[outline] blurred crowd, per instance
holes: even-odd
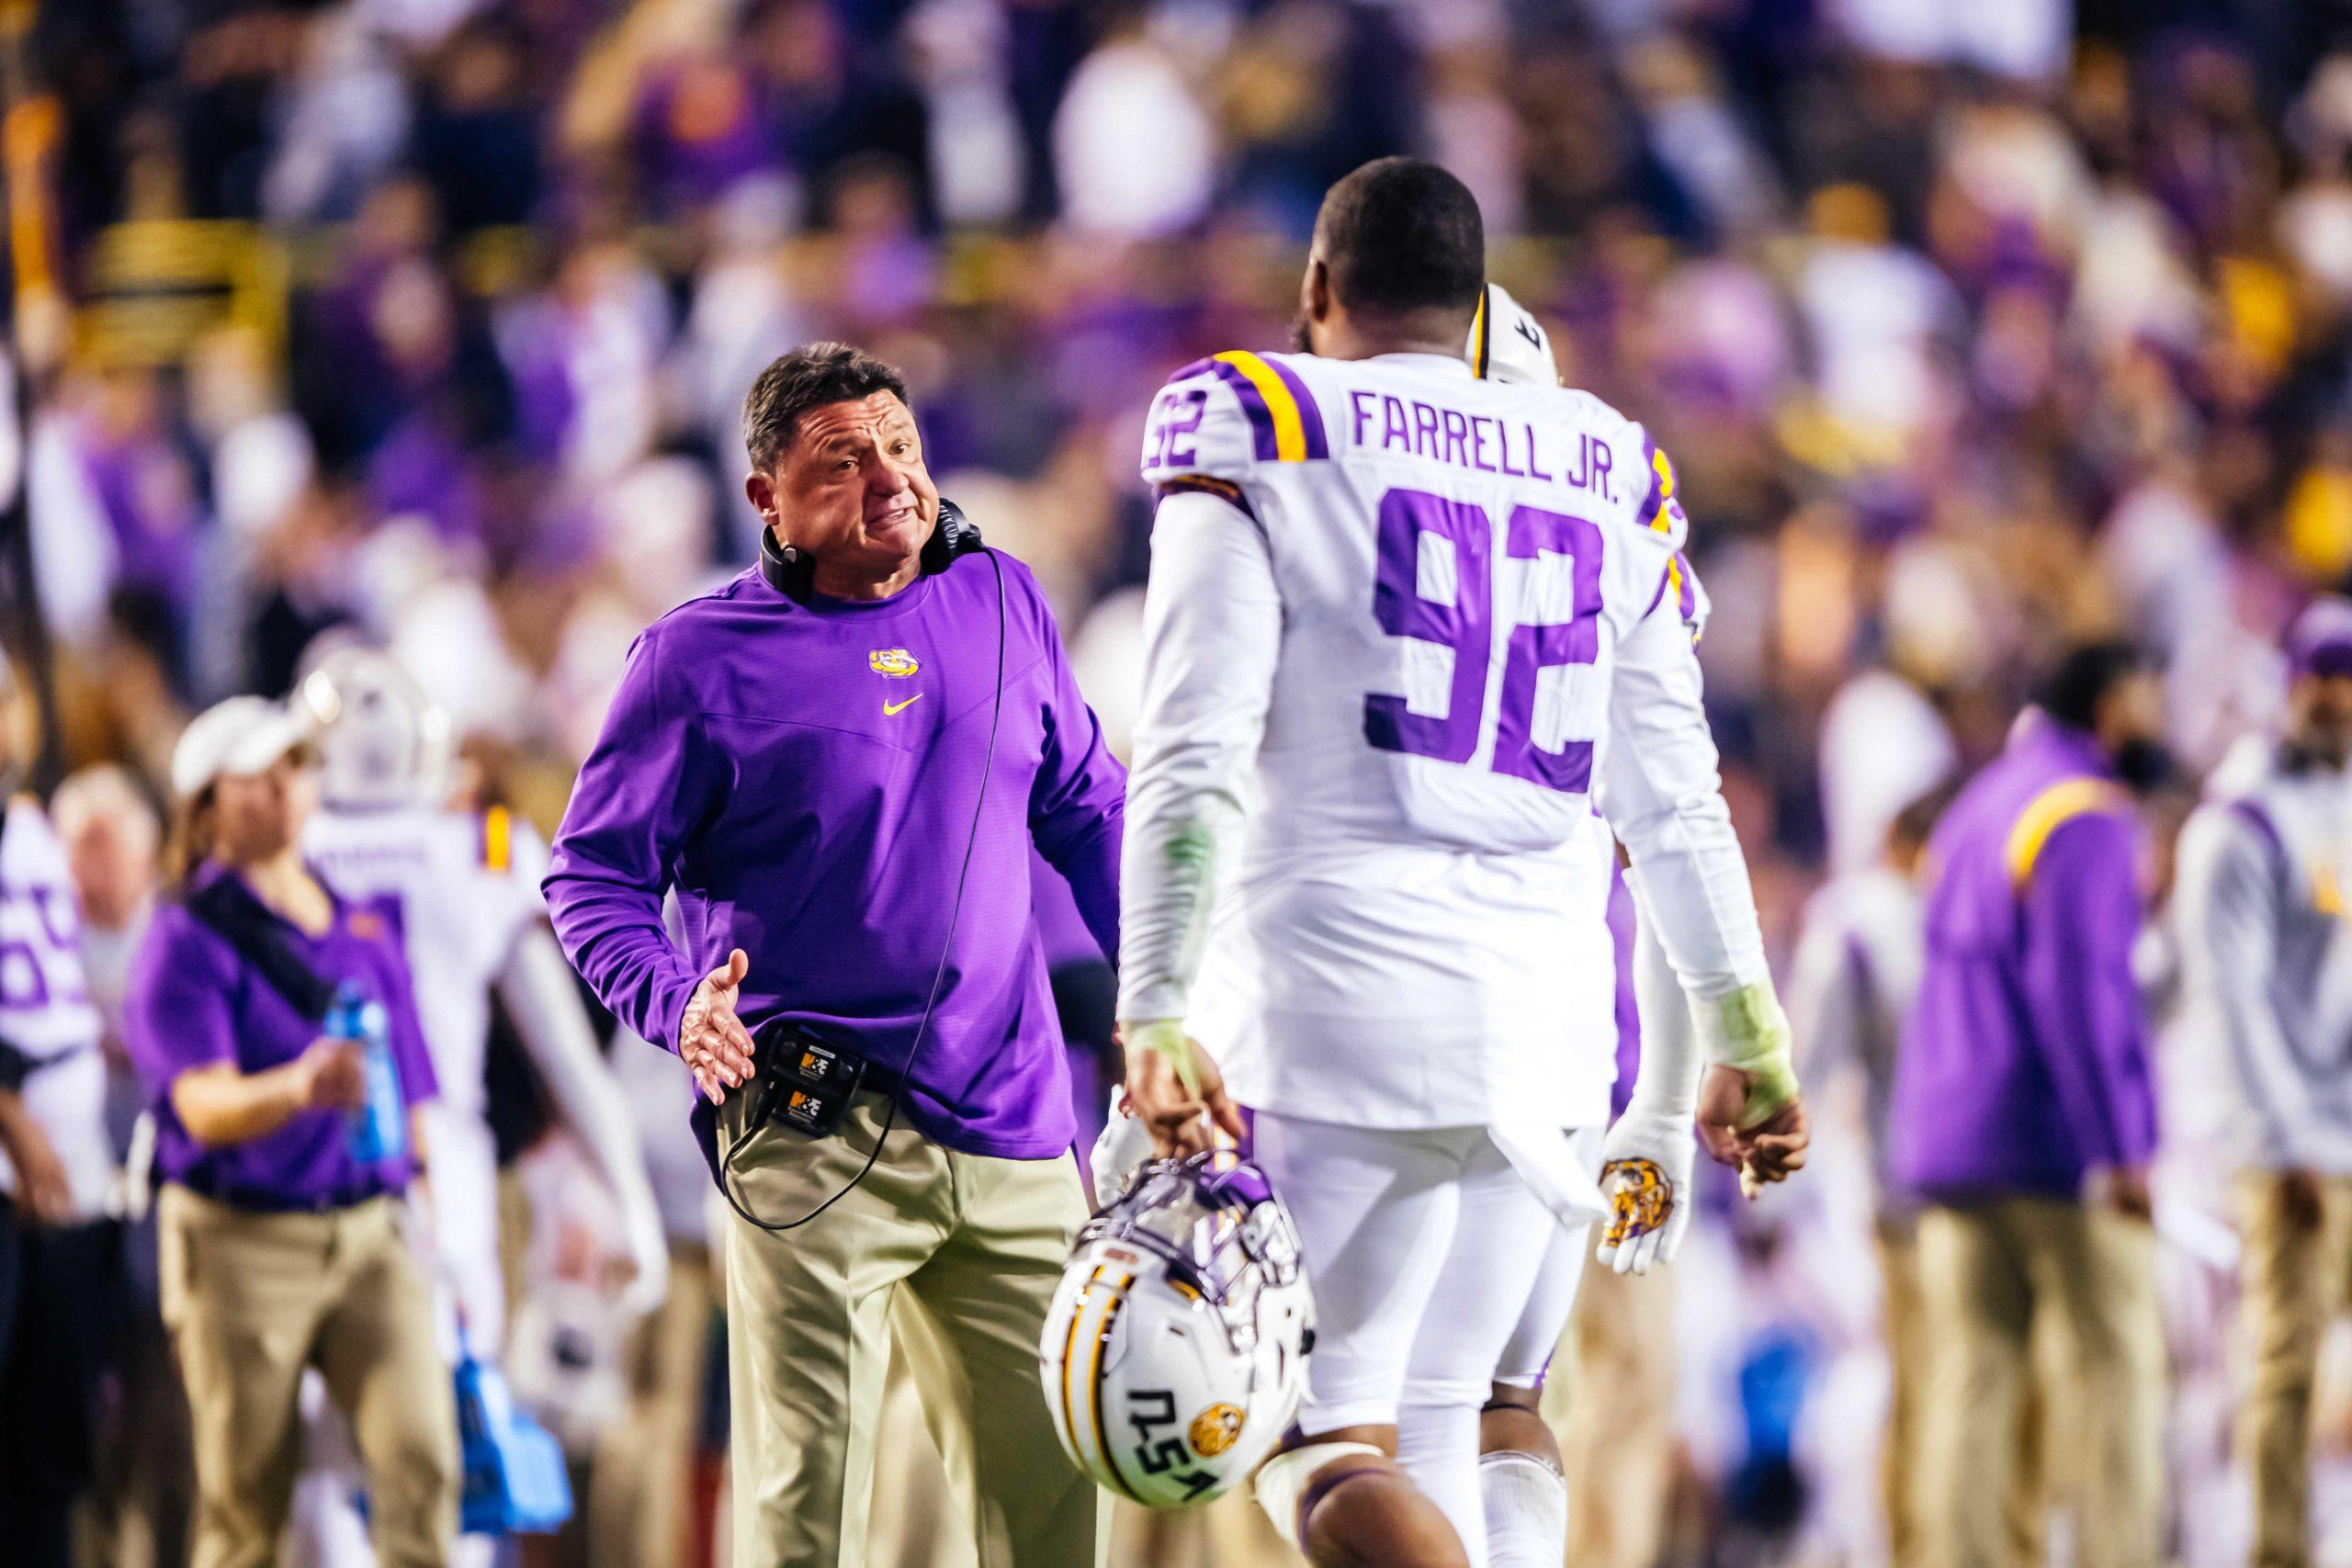
[[[185,716],[229,692],[284,693],[322,637],[385,647],[450,714],[469,761],[468,796],[551,828],[637,629],[752,558],[757,523],[741,496],[740,400],[760,366],[802,340],[846,338],[904,367],[941,488],[1047,585],[1089,692],[1116,735],[1130,706],[1150,500],[1133,477],[1144,408],[1171,367],[1225,346],[1283,347],[1304,232],[1326,186],[1369,155],[1416,149],[1462,174],[1485,207],[1495,276],[1546,320],[1566,378],[1624,408],[1675,455],[1714,614],[1702,652],[1728,784],[1772,938],[1786,952],[1821,875],[1871,868],[1903,809],[1996,750],[2035,671],[2069,638],[2119,630],[2162,664],[2173,749],[2199,774],[2278,716],[2278,635],[2306,598],[2352,581],[2352,8],[2338,4],[1881,0],[87,0],[41,8],[26,48],[59,114],[29,154],[47,197],[29,229],[51,282],[19,291],[13,394],[28,417],[0,468],[25,480],[63,765],[120,764],[56,806],[63,832],[153,844],[131,803],[156,795]],[[1690,1539],[1778,1542],[1761,1561],[1878,1562],[1868,1457],[1886,1377],[1868,1269],[1868,1156],[1832,1131],[1807,1187],[1691,1249],[1675,1496]],[[2190,1379],[2175,1399],[2186,1477],[2216,1476],[2224,1400]],[[2210,1348],[2226,1314],[2226,1248],[2186,1270],[2180,1333]],[[140,903],[94,848],[85,911],[100,932]],[[1744,1323],[1690,1311],[1710,1273],[1760,1282]],[[701,1235],[696,1165],[663,1190],[681,1247]],[[670,1355],[699,1376],[707,1293],[666,1330]],[[658,1087],[650,1097],[673,1157],[684,1122]],[[665,1061],[628,1042],[615,1062],[658,1077]]]

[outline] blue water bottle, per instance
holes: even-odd
[[[405,1152],[406,1133],[401,1088],[389,1041],[389,1021],[384,1006],[356,981],[346,979],[338,987],[324,1026],[329,1036],[359,1043],[363,1051],[367,1098],[351,1114],[349,1150],[354,1161],[366,1165],[398,1157]]]

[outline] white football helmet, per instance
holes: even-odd
[[[323,763],[321,793],[330,806],[371,808],[439,803],[448,789],[454,741],[449,716],[390,657],[372,649],[345,645],[326,655],[298,684],[298,704],[319,726]]]
[[[1485,286],[1464,354],[1479,378],[1555,388],[1562,381],[1547,333],[1535,317],[1522,307],[1498,284]]]
[[[1039,1352],[1045,1393],[1061,1444],[1075,1464],[1109,1491],[1156,1508],[1185,1508],[1215,1499],[1248,1478],[1287,1429],[1304,1391],[1313,1315],[1293,1223],[1259,1170],[1227,1150],[1152,1162],[1081,1231],[1049,1313]]]

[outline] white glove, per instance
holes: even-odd
[[[1690,1219],[1695,1139],[1690,1112],[1666,1111],[1647,1106],[1637,1097],[1605,1137],[1600,1187],[1611,1211],[1595,1256],[1619,1274],[1642,1273],[1673,1260]]]
[[[1121,1106],[1125,1089],[1114,1087],[1111,1091],[1106,1124],[1093,1145],[1090,1161],[1098,1208],[1106,1205],[1124,1191],[1136,1169],[1155,1156],[1150,1133],[1142,1121],[1131,1115]]]

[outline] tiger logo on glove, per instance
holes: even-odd
[[[1615,1247],[1655,1231],[1665,1224],[1673,1207],[1673,1186],[1658,1164],[1644,1157],[1611,1162],[1602,1172],[1611,1211],[1606,1243]]]

